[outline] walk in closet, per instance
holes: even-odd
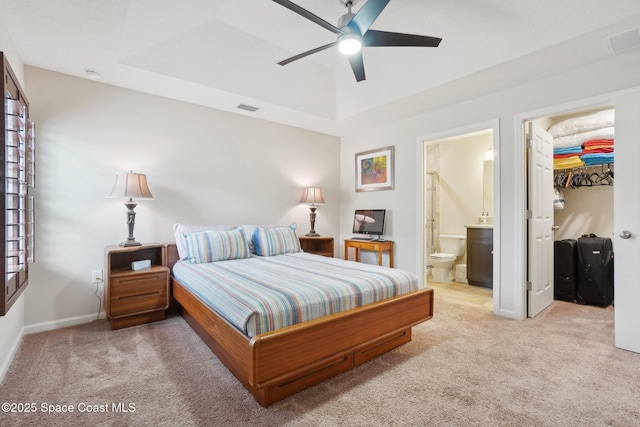
[[[558,267],[559,261],[563,271],[569,262],[558,245],[558,241],[576,240],[585,235],[593,235],[604,238],[611,238],[613,234],[615,169],[615,112],[612,106],[605,107],[564,116],[550,117],[536,121],[535,124],[544,129],[554,138],[554,191],[553,210],[554,238],[556,242],[555,259],[556,299],[569,300],[560,290],[558,285],[559,275],[565,275]]]
[[[593,233],[603,237],[610,237],[613,232],[613,187],[615,180],[614,166],[615,146],[615,119],[613,107],[574,114],[546,119],[546,128],[554,137],[554,186],[557,191],[554,201],[554,225],[559,227],[555,233],[555,239],[577,238],[583,234]],[[564,153],[564,157],[559,157],[557,152]]]

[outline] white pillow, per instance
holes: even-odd
[[[584,116],[576,117],[564,120],[552,126],[547,131],[555,138],[576,134],[581,132],[585,132],[615,126],[615,118],[614,109],[602,111]]]
[[[174,237],[176,242],[177,249],[180,261],[188,258],[188,253],[185,238],[183,233],[187,232],[204,231],[208,230],[227,231],[233,230],[237,228],[237,226],[225,225],[190,225],[178,223],[173,224]]]
[[[242,228],[244,233],[251,253],[255,253],[255,248],[253,240],[253,236],[256,229],[261,226],[255,225],[242,225],[241,228]]]

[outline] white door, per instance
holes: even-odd
[[[528,148],[528,208],[529,212],[528,229],[528,317],[534,317],[552,303],[554,298],[553,279],[553,213],[553,137],[541,128],[531,124],[529,132],[531,142]]]
[[[615,97],[615,114],[614,211],[614,235],[612,236],[614,252],[615,345],[620,348],[640,353],[640,286],[638,276],[640,261],[640,146],[640,90]]]

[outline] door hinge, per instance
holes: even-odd
[[[532,211],[530,210],[526,210],[525,213],[525,218],[528,219],[532,219],[533,215]]]
[[[533,289],[533,287],[532,282],[528,281],[526,283],[526,290],[528,291],[532,291]]]
[[[533,144],[532,139],[531,137],[527,137],[526,140],[526,148],[532,148]]]

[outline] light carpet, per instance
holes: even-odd
[[[435,318],[414,328],[413,341],[352,370],[263,409],[222,364],[178,314],[161,322],[114,331],[103,321],[26,336],[0,389],[0,402],[35,404],[36,413],[0,413],[0,425],[149,426],[362,426],[395,425],[432,426],[640,426],[640,355],[614,348],[613,310],[558,302],[534,319],[515,321],[494,316],[486,307],[440,298],[436,290]],[[73,405],[74,413],[43,413],[44,405]],[[103,412],[86,412],[86,408],[107,410]]]

